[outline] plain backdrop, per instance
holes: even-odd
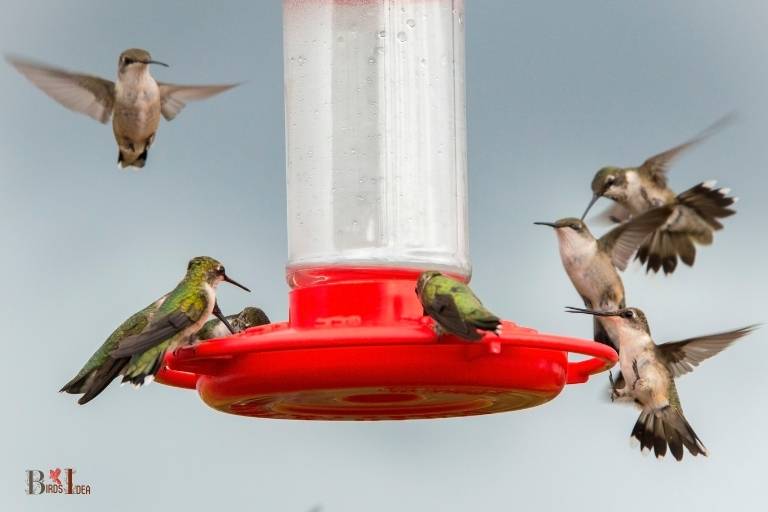
[[[566,389],[557,399],[537,409],[485,417],[413,422],[335,423],[258,420],[220,414],[202,404],[195,393],[154,384],[139,392],[114,386],[85,408],[57,391],[122,319],[175,285],[192,255],[209,254],[223,260],[231,276],[254,289],[252,295],[222,285],[219,303],[230,312],[255,302],[277,320],[286,318],[284,173],[280,2],[0,1],[0,50],[113,78],[120,50],[140,46],[173,67],[153,69],[159,80],[194,83],[247,80],[246,84],[210,101],[189,106],[174,123],[162,125],[147,168],[139,173],[117,171],[111,130],[56,104],[0,61],[0,249],[3,401],[0,428],[0,510],[254,510],[294,512],[321,505],[323,512],[568,510],[619,509],[624,511],[757,509],[765,502],[766,400],[762,384],[768,330],[759,331],[677,382],[687,416],[711,452],[709,458],[658,461],[629,447],[628,436],[638,412],[605,401],[606,376]],[[563,313],[563,306],[580,304],[560,265],[554,234],[531,223],[580,214],[590,197],[589,180],[603,164],[630,165],[682,141],[730,110],[741,112],[740,122],[681,158],[669,175],[676,191],[714,177],[740,197],[737,215],[729,219],[712,247],[700,249],[694,269],[680,268],[673,277],[647,276],[635,265],[624,274],[629,302],[646,310],[657,342],[733,328],[768,319],[766,240],[768,168],[768,5],[763,1],[540,2],[468,0],[466,9],[472,284],[487,305],[502,316],[544,331],[587,337],[592,320]],[[75,467],[78,481],[91,484],[92,496],[28,496],[24,494],[26,468]]]

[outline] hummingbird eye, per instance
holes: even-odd
[[[627,319],[630,319],[634,317],[634,313],[632,310],[628,310],[624,312],[623,312],[621,316]]]
[[[225,268],[222,266],[220,266],[217,270],[218,273],[222,275],[225,274]]]
[[[580,225],[576,223],[574,223],[569,225],[570,228],[576,231],[579,231],[580,229]]]

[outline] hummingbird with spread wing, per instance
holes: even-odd
[[[154,60],[148,51],[141,49],[128,49],[121,53],[118,60],[117,78],[115,82],[87,74],[76,73],[15,57],[6,57],[9,63],[41,90],[66,108],[86,115],[104,124],[112,120],[113,131],[118,147],[118,165],[123,168],[130,167],[142,168],[146,163],[148,152],[155,139],[161,115],[169,122],[174,119],[189,101],[202,100],[230,89],[238,84],[210,85],[182,85],[158,82],[150,75],[149,66],[153,64],[169,67],[164,63]]]
[[[582,220],[595,203],[603,196],[616,202],[605,215],[613,222],[623,222],[652,208],[667,205],[674,206],[674,211],[665,224],[653,232],[635,255],[649,271],[657,272],[662,269],[666,275],[675,271],[679,260],[689,266],[694,264],[696,253],[695,244],[710,245],[713,241],[713,232],[724,227],[720,220],[736,213],[731,207],[738,199],[729,196],[730,190],[726,188],[716,188],[714,181],[704,182],[676,195],[668,185],[667,174],[672,163],[677,157],[732,122],[734,114],[722,118],[691,140],[649,158],[638,167],[623,167],[609,166],[601,168],[595,175],[591,184],[593,196],[583,215]]]
[[[675,459],[682,460],[685,447],[693,457],[700,454],[707,456],[707,452],[701,440],[685,418],[675,384],[675,378],[690,372],[703,361],[717,354],[739,339],[754,331],[758,327],[753,325],[731,331],[703,336],[657,345],[652,338],[645,314],[638,308],[622,308],[611,312],[569,307],[568,312],[583,313],[601,317],[611,339],[618,341],[620,373],[617,379],[612,381],[612,398],[622,400],[633,400],[642,410],[630,436],[639,441],[641,449],[653,450],[657,458],[664,457],[669,449]]]
[[[119,375],[123,376],[122,382],[129,382],[138,387],[151,380],[160,368],[166,351],[195,341],[195,337],[211,315],[215,315],[231,332],[235,332],[218,307],[216,299],[216,288],[222,281],[231,283],[247,291],[248,289],[227,276],[223,265],[213,258],[203,256],[190,259],[185,277],[172,291],[130,317],[116,329],[86,363],[77,375],[61,388],[62,392],[82,395],[78,401],[81,406],[96,397]]]
[[[566,218],[553,222],[535,222],[534,224],[552,227],[557,236],[562,264],[572,283],[581,297],[586,308],[602,311],[613,311],[626,306],[624,285],[617,270],[625,270],[631,258],[647,238],[652,233],[665,223],[673,211],[672,206],[664,206],[649,210],[619,225],[598,239],[594,237],[582,219]],[[618,343],[610,338],[598,316],[593,319],[594,327],[594,340],[611,345],[618,350]]]
[[[469,341],[479,341],[483,336],[482,331],[488,331],[497,334],[501,334],[501,319],[487,309],[467,285],[435,271],[424,271],[418,278],[416,289],[416,293],[424,309],[424,314],[430,316],[435,322],[435,329],[439,337],[444,333],[448,333]]]

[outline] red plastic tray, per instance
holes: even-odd
[[[253,328],[236,335],[185,347],[167,356],[165,366],[158,375],[158,381],[174,386],[197,389],[204,402],[216,409],[233,414],[269,418],[323,420],[391,420],[462,416],[510,411],[539,405],[557,396],[566,384],[586,382],[590,375],[609,369],[617,360],[615,350],[595,342],[545,334],[505,321],[502,336],[487,334],[481,341],[472,343],[449,336],[437,339],[431,318],[422,317],[422,309],[414,293],[417,271],[366,271],[358,269],[328,278],[328,271],[317,272],[325,278],[315,281],[303,276],[291,295],[291,321]],[[568,361],[568,353],[591,356],[579,362]]]

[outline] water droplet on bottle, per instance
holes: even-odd
[[[420,64],[424,66],[426,65],[427,61],[425,58],[421,58],[420,60]]]
[[[379,37],[382,38],[386,37],[386,31],[384,30],[380,30],[378,34]]]
[[[299,56],[297,59],[297,61],[299,65],[303,65],[306,61],[306,58],[302,56]]]
[[[412,28],[414,27],[416,23],[414,19],[408,19],[406,22],[407,25]]]
[[[405,42],[407,39],[405,32],[400,31],[397,35],[398,40],[402,42]]]
[[[463,24],[464,18],[464,17],[463,13],[459,13],[458,16],[458,20],[459,24]]]
[[[374,64],[375,62],[375,58],[373,57],[369,57],[368,61],[370,64]]]
[[[385,50],[384,47],[377,47],[376,50],[378,54],[384,54]]]

